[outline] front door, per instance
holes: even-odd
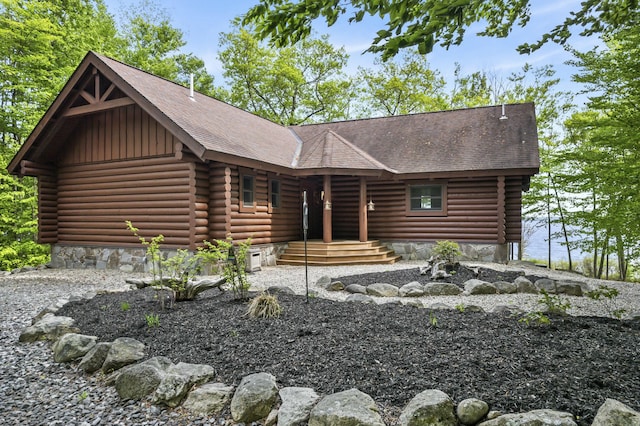
[[[322,239],[322,229],[323,213],[322,208],[323,204],[322,199],[322,180],[314,177],[309,177],[301,181],[301,190],[307,192],[308,214],[308,239]]]

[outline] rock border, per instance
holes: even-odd
[[[264,425],[292,425],[307,424],[315,426],[333,424],[386,426],[377,404],[370,396],[355,388],[320,397],[312,388],[287,387],[279,389],[275,377],[268,373],[256,373],[244,377],[237,387],[210,381],[216,374],[211,366],[203,364],[174,363],[166,357],[146,358],[144,343],[123,336],[112,342],[98,342],[96,337],[81,335],[72,318],[55,316],[56,312],[70,300],[61,299],[35,317],[33,324],[25,329],[19,337],[19,342],[51,341],[54,362],[78,362],[77,368],[89,375],[99,371],[107,374],[106,384],[114,386],[120,398],[127,400],[149,399],[152,403],[173,408],[180,406],[192,414],[201,415],[216,415],[229,408],[234,422],[249,423],[261,420]],[[576,426],[574,414],[545,409],[521,413],[503,413],[490,410],[489,404],[479,399],[471,398],[455,403],[448,395],[437,389],[427,389],[417,395],[403,408],[397,423],[402,426],[437,425],[447,426],[464,425],[497,426],[539,425]],[[614,399],[607,399],[598,410],[591,426],[640,424],[640,413]],[[537,281],[533,284],[524,277],[518,277],[519,283],[512,283],[518,288],[532,289],[522,278],[537,289],[564,288],[547,279]],[[473,293],[478,287],[497,294],[499,288],[514,288],[506,285],[497,286],[477,280],[465,283],[465,292]],[[404,298],[416,291],[415,283],[410,283]],[[580,294],[589,290],[585,283],[580,283]],[[374,300],[359,291],[351,295]],[[377,286],[376,292],[391,290],[385,286]],[[568,286],[571,291],[577,292],[576,286]],[[324,276],[320,281],[327,282]]]

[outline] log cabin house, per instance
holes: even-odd
[[[164,234],[166,249],[195,248],[204,240],[223,239],[230,234],[234,240],[252,239],[253,246],[261,249],[262,263],[295,263],[300,261],[302,193],[307,192],[309,209],[309,259],[312,263],[393,262],[401,255],[406,258],[428,257],[430,245],[439,240],[457,240],[468,258],[507,261],[509,243],[521,242],[521,196],[539,167],[538,145],[534,106],[528,103],[285,127],[107,57],[89,52],[7,168],[12,174],[37,177],[39,197],[39,242],[51,244],[53,266],[139,269],[145,258],[137,238],[124,226],[128,219],[147,237]]]

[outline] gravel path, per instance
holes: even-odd
[[[79,270],[41,270],[0,277],[0,425],[130,425],[226,424],[224,419],[208,419],[191,417],[178,410],[171,411],[149,405],[145,402],[120,401],[113,388],[104,386],[98,376],[87,377],[77,373],[72,365],[54,363],[48,343],[18,344],[18,336],[36,314],[61,297],[86,296],[101,291],[119,291],[127,289],[125,279],[136,275],[111,271]],[[426,304],[439,302],[454,306],[460,303],[478,305],[489,311],[497,304],[515,304],[526,310],[538,309],[536,295],[492,295],[488,296],[456,296],[423,298]],[[274,285],[287,285],[299,294],[305,294],[305,268],[281,266],[267,268],[249,277],[254,289],[259,290]],[[329,268],[309,267],[309,287],[321,296],[340,300],[347,296],[342,293],[330,293],[316,287],[314,283],[324,274],[333,277],[416,267],[420,262],[403,262],[393,265],[334,267]],[[619,307],[631,312],[640,311],[640,285],[614,282],[605,282],[619,290]],[[606,315],[601,305],[586,298],[571,298],[571,315]],[[526,273],[567,278],[567,274],[533,268]],[[602,281],[586,280],[595,287]],[[491,265],[496,268],[506,268],[502,265]]]

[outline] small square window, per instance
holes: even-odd
[[[446,185],[442,184],[428,184],[416,183],[407,186],[407,215],[446,215]]]

